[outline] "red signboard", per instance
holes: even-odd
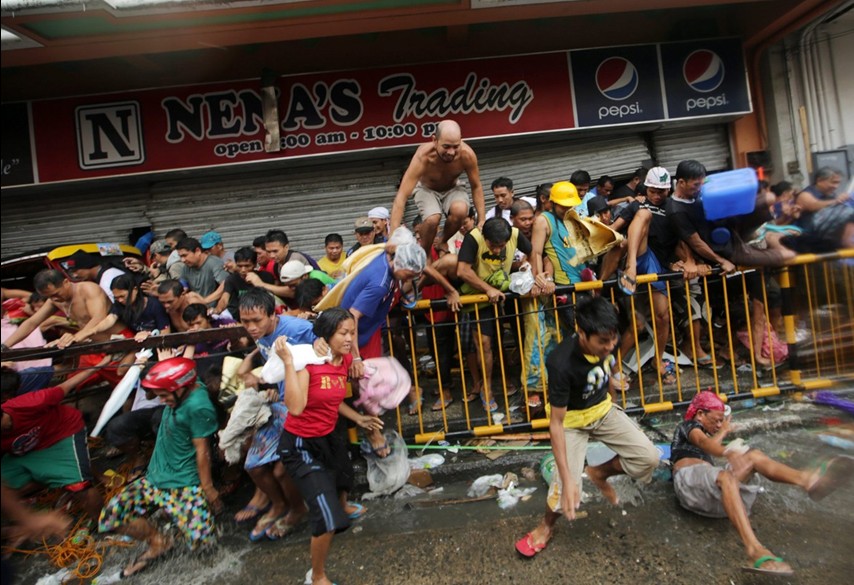
[[[572,97],[566,53],[545,54],[400,67],[366,71],[293,76],[278,78],[281,151],[268,153],[264,149],[265,136],[260,81],[227,82],[209,85],[41,101],[31,104],[38,182],[51,182],[271,160],[289,157],[418,144],[430,138],[436,121],[449,118],[459,121],[465,138],[512,135],[574,128]]]

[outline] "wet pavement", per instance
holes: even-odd
[[[463,498],[472,480],[481,475],[511,470],[520,475],[523,467],[535,467],[546,451],[514,451],[493,462],[470,450],[446,455],[448,461],[432,473],[440,493],[411,499],[389,498],[365,502],[369,512],[346,533],[336,536],[327,566],[329,576],[339,585],[364,584],[608,584],[711,583],[715,584],[806,583],[819,585],[850,582],[854,561],[854,485],[839,491],[817,504],[798,489],[763,481],[766,491],[754,507],[752,522],[761,542],[792,565],[796,572],[791,579],[749,575],[739,569],[747,562],[736,534],[727,520],[704,519],[684,511],[676,503],[670,482],[660,477],[645,487],[621,477],[615,484],[625,505],[621,508],[607,505],[589,483],[585,483],[587,517],[571,524],[561,519],[551,544],[532,561],[519,558],[513,543],[535,525],[543,511],[546,488],[541,476],[520,483],[538,488],[531,498],[508,510],[501,510],[495,500],[438,506],[416,504],[421,500]],[[239,527],[229,520],[221,522],[223,534],[217,549],[205,555],[176,554],[131,581],[142,584],[301,584],[310,565],[307,526],[281,541],[252,544],[246,539],[250,526]],[[851,424],[854,420],[833,409],[789,401],[735,411],[734,421],[746,430],[738,435],[773,457],[797,467],[810,466],[827,457],[846,452],[827,444],[828,436],[844,436],[840,423]],[[649,437],[659,443],[670,435],[677,420],[674,414],[644,420]],[[138,549],[115,549],[104,561],[104,575],[117,571]],[[51,569],[39,560],[29,562],[23,582],[32,583]],[[248,490],[233,496],[230,507],[234,511],[249,498]]]

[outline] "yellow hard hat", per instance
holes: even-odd
[[[556,182],[551,188],[550,193],[550,200],[559,205],[566,207],[574,207],[580,205],[581,201],[578,195],[575,185],[568,181]]]

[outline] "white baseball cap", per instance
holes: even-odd
[[[307,265],[298,260],[292,260],[285,263],[280,270],[280,278],[282,282],[285,282],[297,279],[310,272],[313,268],[309,265]]]
[[[672,187],[671,180],[671,176],[665,167],[654,167],[648,171],[644,184],[647,187],[662,189],[669,189]]]

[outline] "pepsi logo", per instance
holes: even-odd
[[[717,54],[709,50],[701,49],[690,53],[683,63],[683,76],[687,84],[696,91],[703,93],[712,92],[721,85],[725,74],[723,62]]]
[[[638,73],[634,65],[623,57],[611,57],[601,62],[596,71],[596,84],[600,93],[609,99],[619,101],[629,98],[637,90],[639,83]]]

